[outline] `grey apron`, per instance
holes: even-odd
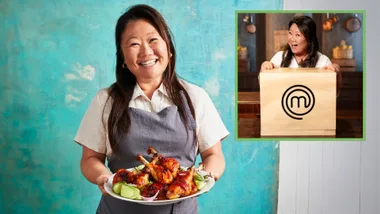
[[[185,98],[185,105],[187,117],[190,119],[189,128],[187,134],[185,125],[178,112],[177,106],[170,106],[157,113],[148,112],[144,110],[133,108],[129,108],[131,120],[130,131],[125,140],[119,147],[121,155],[118,156],[114,155],[108,160],[108,166],[113,173],[122,168],[131,168],[143,164],[135,159],[138,154],[142,154],[145,159],[150,160],[150,156],[146,153],[148,146],[153,146],[158,153],[168,157],[174,157],[179,161],[180,165],[188,167],[194,165],[196,158],[195,140],[194,138],[195,124]],[[123,214],[125,213],[132,214],[136,213],[141,214],[198,214],[198,206],[196,198],[187,199],[177,203],[169,205],[162,205],[156,206],[142,205],[121,200],[108,196],[102,196],[97,210],[97,214]]]

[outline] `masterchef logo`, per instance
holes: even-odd
[[[307,87],[303,85],[295,85],[290,87],[284,92],[284,93],[282,97],[282,107],[285,113],[290,117],[297,120],[302,120],[304,116],[311,112],[314,106],[315,102],[315,97],[312,91]]]

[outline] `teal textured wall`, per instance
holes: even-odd
[[[82,175],[79,168],[81,148],[72,141],[82,117],[91,99],[98,89],[108,86],[114,81],[115,52],[114,43],[114,29],[117,19],[129,5],[140,3],[147,3],[158,9],[168,22],[174,34],[178,53],[178,65],[177,70],[180,76],[205,88],[217,107],[231,135],[222,143],[228,166],[223,177],[209,193],[199,197],[200,213],[275,213],[277,201],[278,163],[278,148],[276,142],[235,142],[235,9],[282,9],[282,0],[254,1],[229,0],[194,1],[113,1],[97,0],[65,1],[39,0],[31,1],[3,0],[0,4],[0,102],[0,213],[94,213],[100,197],[100,193],[96,186],[89,183]]]

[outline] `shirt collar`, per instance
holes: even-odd
[[[146,99],[147,97],[142,90],[138,83],[135,84],[137,85],[135,85],[133,94],[131,100],[133,100],[141,96],[145,97]],[[162,82],[159,87],[154,93],[158,92],[157,91],[168,97],[169,97],[166,87],[165,87]]]

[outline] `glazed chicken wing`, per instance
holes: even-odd
[[[119,169],[116,173],[114,177],[113,176],[113,181],[112,183],[113,185],[121,181],[126,181],[128,183],[132,183],[135,175],[135,172],[132,172],[125,169]]]
[[[113,185],[121,181],[125,181],[127,183],[136,185],[138,189],[142,189],[145,185],[149,184],[150,180],[149,182],[150,175],[148,171],[143,169],[144,170],[139,171],[133,170],[134,171],[129,171],[125,169],[119,169],[116,173],[113,179]]]
[[[164,184],[155,182],[150,185],[145,186],[143,190],[141,191],[141,195],[145,197],[151,197],[155,195],[158,191],[160,191],[157,196],[156,199],[157,200],[163,200],[167,199],[166,196],[167,186],[168,188],[167,184]]]
[[[194,166],[185,171],[179,172],[177,178],[169,185],[167,190],[166,197],[169,199],[174,199],[191,195],[198,191],[195,184],[194,185],[193,177],[195,168]]]
[[[167,184],[171,183],[174,179],[174,178],[171,171],[163,166],[155,164],[158,162],[158,158],[155,158],[150,164],[144,157],[143,159],[142,155],[138,155],[137,158],[137,160],[141,161],[145,166],[145,167],[149,169],[152,176],[155,180],[156,181],[160,183]]]
[[[150,183],[149,177],[150,179],[150,174],[147,172],[143,170],[141,171],[139,171],[134,177],[132,184],[134,184],[138,187],[137,188],[141,190],[144,187]]]
[[[158,154],[153,147],[150,146],[147,151],[148,154],[153,154],[153,157],[152,162],[153,162],[157,165],[158,165],[162,166],[170,171],[174,179],[175,177],[176,179],[179,169],[180,169],[180,165],[178,161],[174,158],[169,157],[165,157],[161,155]]]

